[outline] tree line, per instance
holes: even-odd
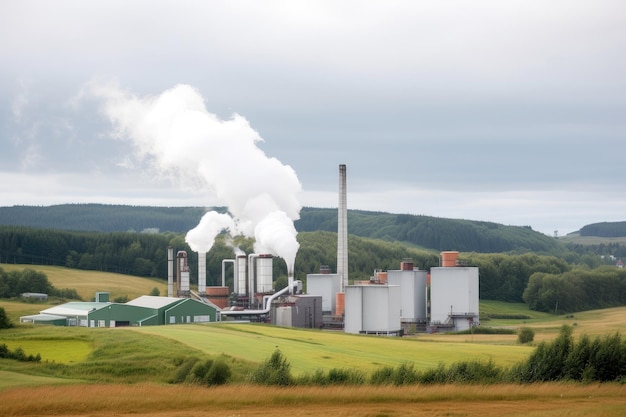
[[[626,293],[623,289],[623,270],[607,265],[612,260],[590,252],[580,255],[570,252],[560,256],[531,253],[503,253],[489,254],[470,252],[461,254],[461,262],[480,268],[479,288],[480,298],[510,302],[526,302],[532,309],[556,312],[569,312],[622,305],[626,304]],[[188,252],[192,283],[197,283],[197,256],[185,242],[183,234],[122,232],[109,233],[89,232],[77,232],[9,226],[0,226],[0,263],[37,264],[65,266],[71,268],[112,272],[167,280],[167,246]],[[390,270],[399,269],[404,258],[411,258],[417,268],[426,270],[439,265],[439,252],[415,247],[399,242],[392,242],[349,235],[349,272],[351,280],[366,280],[373,276],[375,270]],[[300,244],[295,263],[295,278],[304,281],[307,274],[318,273],[321,265],[329,265],[333,271],[337,262],[336,253],[337,234],[332,231],[299,232],[297,238]],[[207,255],[207,285],[222,285],[222,260],[235,258],[235,246],[247,253],[253,253],[253,239],[239,237],[231,240],[222,235],[217,238],[213,247]],[[277,289],[287,286],[287,271],[285,262],[277,257],[273,263],[273,272]],[[233,276],[232,265],[227,265],[225,283],[232,287]]]
[[[62,298],[67,298],[80,301],[80,297],[75,289],[59,289],[53,286],[49,281],[45,273],[28,268],[21,271],[14,271],[6,272],[0,266],[0,298],[15,298],[19,297],[24,293],[32,292],[33,293],[41,293]]]
[[[523,299],[528,305],[530,309],[558,314],[575,312],[584,310],[599,309],[626,305],[626,269],[613,267],[602,267],[593,270],[578,268],[559,273],[534,272],[529,278],[528,284],[523,294]]]

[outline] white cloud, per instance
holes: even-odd
[[[421,199],[428,200],[431,215],[484,219],[551,229],[573,230],[586,223],[615,218],[615,207],[622,208],[621,149],[626,127],[626,3],[620,0],[422,1],[210,1],[109,1],[105,2],[9,0],[0,3],[0,94],[1,134],[6,140],[0,156],[2,168],[9,172],[35,194],[3,194],[6,202],[101,199],[105,201],[161,201],[171,205],[172,178],[157,167],[146,175],[130,143],[102,137],[107,130],[91,98],[76,93],[90,80],[114,80],[138,97],[155,96],[177,84],[191,84],[202,96],[205,110],[224,121],[239,113],[265,141],[256,144],[267,156],[293,168],[303,185],[304,205],[323,206],[319,192],[336,205],[337,164],[346,163],[350,172],[353,208],[421,213]],[[66,175],[75,185],[49,184],[59,195],[39,191],[33,178],[46,182],[46,176],[58,179]],[[163,144],[159,152],[180,162],[195,157],[176,154],[181,149]],[[193,186],[178,194],[183,201],[215,201],[215,194],[189,199]]]

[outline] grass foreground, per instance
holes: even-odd
[[[178,416],[194,417],[205,416],[315,416],[324,415],[347,416],[463,416],[506,417],[522,416],[575,417],[594,416],[621,417],[626,409],[626,385],[589,385],[552,383],[525,385],[458,385],[395,387],[295,387],[285,388],[236,385],[207,388],[188,386],[168,386],[149,384],[123,385],[85,385],[68,387],[54,386],[27,388],[16,388],[0,392],[0,415],[7,416],[122,416],[129,415],[147,417]]]

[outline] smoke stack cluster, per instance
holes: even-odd
[[[294,170],[276,159],[268,156],[256,145],[263,140],[243,116],[235,114],[228,120],[223,120],[206,110],[204,99],[197,90],[188,85],[178,85],[156,96],[138,97],[113,85],[93,85],[91,93],[104,100],[104,111],[114,126],[115,135],[121,139],[129,140],[135,149],[137,162],[144,163],[158,175],[167,175],[184,189],[202,190],[217,205],[228,207],[227,213],[208,211],[197,226],[188,232],[185,240],[195,252],[209,252],[217,235],[225,231],[232,236],[242,235],[255,238],[254,252],[283,257],[292,276],[297,251],[299,247],[293,222],[298,219],[301,206],[298,199],[302,186]]]

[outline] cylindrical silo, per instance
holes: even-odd
[[[273,256],[270,254],[260,254],[256,260],[256,291],[259,293],[267,293],[272,292],[273,288]]]
[[[236,258],[236,262],[235,271],[236,269],[235,279],[237,283],[237,295],[247,295],[246,284],[247,280],[246,263],[246,255],[238,255]]]
[[[177,284],[178,296],[184,296],[188,295],[189,291],[189,268],[188,263],[187,252],[182,250],[177,252]]]
[[[198,291],[200,294],[204,294],[206,290],[206,252],[198,252]]]
[[[174,292],[173,288],[174,272],[174,251],[173,247],[168,247],[167,249],[168,265],[168,297],[173,297]]]

